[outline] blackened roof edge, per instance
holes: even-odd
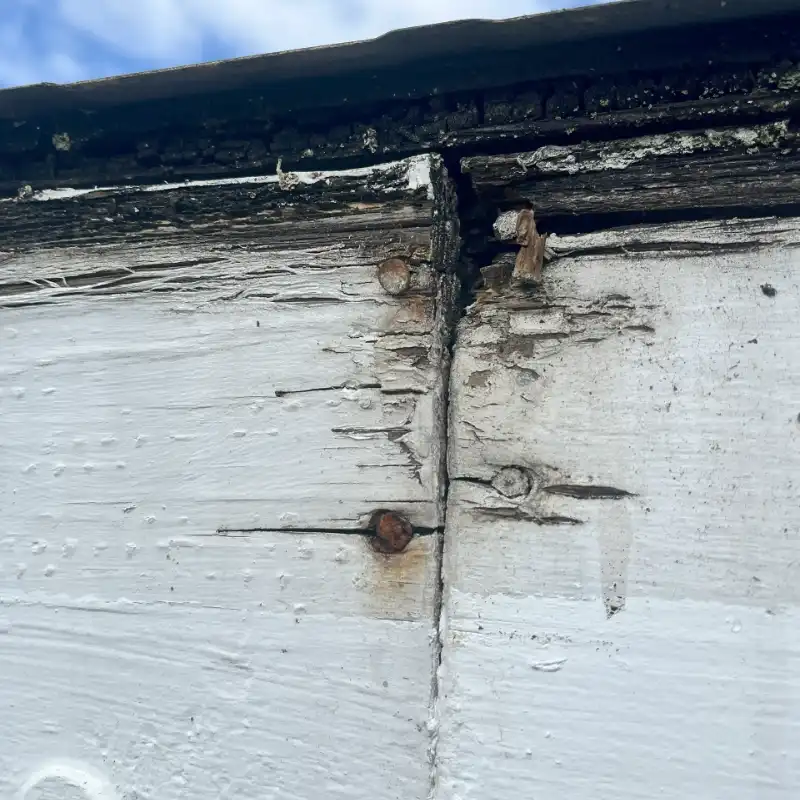
[[[16,119],[31,115],[80,109],[84,111],[245,88],[252,85],[334,77],[358,71],[400,68],[425,60],[482,55],[587,41],[604,37],[738,21],[800,11],[800,0],[621,0],[609,3],[498,21],[466,20],[398,30],[371,40],[273,53],[67,84],[43,83],[0,90],[0,119]]]

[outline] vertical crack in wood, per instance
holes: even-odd
[[[436,581],[433,612],[433,664],[430,695],[429,744],[430,783],[429,798],[435,798],[437,788],[439,712],[442,661],[445,633],[445,585],[444,564],[449,487],[448,454],[450,422],[450,374],[455,344],[456,325],[472,297],[465,289],[473,283],[469,275],[470,267],[462,252],[463,241],[461,235],[465,220],[464,215],[470,204],[463,185],[459,159],[444,157],[439,179],[434,181],[439,229],[445,233],[437,237],[439,260],[443,271],[437,296],[436,321],[436,346],[441,351],[431,353],[440,369],[435,402],[437,408],[435,437],[438,444],[440,526],[436,534]]]
[[[437,306],[437,325],[439,332],[437,339],[441,346],[439,392],[436,400],[437,410],[437,429],[434,433],[438,441],[440,528],[435,535],[436,583],[434,592],[433,615],[433,642],[429,729],[430,739],[429,747],[430,779],[429,797],[434,798],[436,791],[436,783],[440,684],[443,647],[444,593],[444,560],[449,479],[447,466],[448,460],[449,428],[450,371],[456,314],[458,307],[458,280],[456,276],[444,276],[441,280]]]

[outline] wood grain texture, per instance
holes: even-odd
[[[449,273],[456,232],[440,162],[426,158],[346,175],[283,176],[262,213],[254,204],[239,212],[219,185],[134,190],[136,207],[155,209],[175,190],[195,198],[202,209],[177,225],[98,217],[95,196],[62,192],[13,207],[33,216],[6,253],[0,290],[0,507],[0,646],[6,667],[0,693],[5,745],[0,750],[0,796],[61,797],[81,783],[95,798],[199,798],[426,797],[429,788],[428,719],[433,670],[438,578],[438,530],[443,516],[444,377],[447,372],[447,314],[455,280]],[[367,534],[373,513],[385,507],[406,515],[418,534],[404,553],[388,556],[374,552]],[[389,256],[404,257],[411,271],[410,291],[398,298],[383,292],[377,266]]]
[[[695,132],[681,131],[607,142],[583,142],[572,145],[548,145],[531,152],[497,156],[478,156],[462,159],[462,165],[479,192],[502,208],[517,207],[524,201],[532,203],[539,217],[657,211],[692,211],[738,207],[768,208],[796,203],[799,181],[796,129],[785,120],[751,127],[709,129]]]
[[[783,219],[640,228],[555,240],[556,257],[545,269],[543,292],[491,291],[483,294],[460,325],[452,374],[450,476],[444,574],[443,663],[439,677],[438,798],[503,797],[519,792],[576,798],[795,797],[800,786],[800,758],[794,745],[800,731],[800,675],[797,475],[800,470],[799,221]],[[498,473],[509,466],[526,473],[531,491],[521,497]]]

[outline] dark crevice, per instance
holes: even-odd
[[[435,632],[430,700],[431,713],[434,721],[438,721],[438,704],[440,697],[440,680],[444,643],[443,639],[445,604],[445,590],[444,562],[446,555],[447,516],[451,481],[449,470],[451,375],[451,367],[456,354],[457,328],[459,322],[474,299],[473,292],[480,266],[475,254],[470,251],[469,244],[483,228],[482,209],[471,179],[462,172],[460,158],[449,151],[440,152],[445,173],[453,185],[460,243],[453,268],[456,281],[454,297],[446,291],[441,294],[437,302],[442,304],[438,309],[447,357],[442,360],[441,430],[440,477],[441,483],[442,527],[436,536],[436,559],[437,573],[433,609]],[[429,750],[431,773],[430,796],[436,792],[435,780],[438,736],[434,726]]]
[[[381,390],[381,383],[367,383],[361,384],[343,383],[332,386],[324,387],[314,387],[303,389],[290,390],[280,389],[276,389],[274,393],[276,398],[282,398],[302,394],[306,394],[319,393],[331,391],[341,391],[346,389],[361,390]]]
[[[548,494],[571,497],[577,499],[619,499],[631,497],[635,497],[637,495],[627,491],[613,487],[588,485],[553,485],[551,486],[543,487],[542,491]]]
[[[406,435],[411,432],[412,428],[407,426],[365,427],[344,426],[331,428],[331,431],[336,434],[353,435],[376,435],[385,434],[390,437],[401,437]]]
[[[487,517],[506,519],[532,523],[538,526],[577,526],[585,524],[583,520],[571,517],[559,515],[539,515],[530,513],[519,506],[494,507],[490,506],[476,506],[477,512]]]
[[[494,488],[491,480],[465,476],[458,476],[451,479],[454,482],[460,482],[480,486],[484,488]]]
[[[667,210],[647,209],[639,211],[598,214],[581,213],[576,215],[544,216],[539,219],[541,231],[560,235],[577,235],[640,225],[675,224],[686,222],[696,222],[726,220],[734,218],[751,219],[766,217],[795,217],[800,215],[800,202],[788,204],[769,206],[721,206]],[[496,243],[495,247],[498,252],[507,252],[509,248],[508,244]],[[668,249],[670,245],[666,243],[662,249]]]
[[[246,535],[262,533],[271,533],[293,535],[324,534],[371,537],[376,534],[370,528],[355,528],[351,529],[343,528],[282,528],[254,527],[252,528],[219,528],[212,536],[230,537],[234,538]],[[437,535],[442,532],[442,527],[413,526],[413,534],[417,537]]]
[[[456,265],[456,273],[459,280],[459,295],[457,299],[457,317],[461,317],[469,306],[474,302],[476,289],[480,282],[480,269],[491,262],[495,249],[489,235],[497,215],[496,208],[479,197],[470,176],[462,170],[461,157],[455,149],[441,151],[442,159],[456,191],[461,243],[460,255]]]
[[[477,118],[478,126],[484,126],[486,117],[485,110],[485,93],[480,92],[475,95],[475,103],[477,111]]]
[[[410,387],[395,389],[384,389],[379,387],[382,395],[386,397],[409,395],[418,395],[420,396],[428,394],[428,389]],[[416,363],[414,366],[418,366]]]

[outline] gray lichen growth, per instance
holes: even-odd
[[[52,144],[57,151],[64,152],[70,151],[72,147],[72,142],[68,133],[55,133],[52,137]]]
[[[789,130],[789,121],[780,121],[769,124],[732,129],[669,133],[636,138],[628,141],[607,143],[597,146],[577,145],[559,146],[549,145],[517,157],[517,163],[526,171],[533,171],[544,174],[573,174],[623,170],[639,162],[654,158],[687,155],[694,153],[742,148],[752,151],[767,147],[778,147],[796,138]]]
[[[786,91],[800,91],[800,67],[795,67],[784,74],[778,81],[778,89]]]
[[[370,153],[375,154],[378,150],[378,143],[377,132],[374,128],[370,127],[363,133],[363,143],[364,149],[368,150]]]

